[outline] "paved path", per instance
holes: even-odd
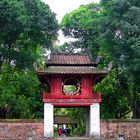
[[[86,137],[57,137],[59,138],[54,138],[54,140],[116,140],[116,138],[114,139],[104,139],[98,138],[100,139]]]
[[[60,137],[62,138],[58,137],[60,138],[55,138],[55,140],[89,140],[89,138],[87,137]]]

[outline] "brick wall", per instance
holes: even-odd
[[[28,136],[32,135],[36,138],[38,139],[43,137],[43,123],[24,123],[26,122],[22,123],[24,122],[20,123],[15,123],[11,122],[13,123],[0,123],[0,139],[8,139],[23,140],[27,140]]]
[[[23,140],[27,140],[28,136],[33,135],[33,137],[38,138],[36,139],[43,138],[43,122],[0,122],[0,139],[10,139]],[[120,133],[124,133],[125,137],[128,138],[140,138],[140,120],[139,122],[137,121],[121,122],[117,121],[101,121],[101,137],[104,138],[118,138],[118,134]]]
[[[117,138],[119,136],[117,135],[124,134],[125,138],[140,138],[140,120],[123,121],[116,120],[112,120],[104,121],[102,119],[101,124],[101,137],[106,138],[115,138],[113,137]]]

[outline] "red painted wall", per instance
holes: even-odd
[[[43,138],[43,122],[33,123],[25,123],[27,122],[19,123],[13,123],[7,122],[9,123],[2,123],[1,121],[0,126],[0,139],[9,139],[22,140],[26,140],[31,133],[33,136],[33,138],[39,139]],[[101,121],[101,137],[104,138],[118,138],[118,134],[120,130],[123,130],[125,135],[125,138],[131,138],[131,140],[134,140],[134,138],[140,139],[140,121],[137,122],[133,121],[128,122],[110,121]]]
[[[93,79],[92,75],[52,75],[50,79],[50,83],[51,91],[50,95],[48,95],[50,100],[51,99],[56,99],[58,98],[63,99],[67,98],[66,99],[78,98],[87,99],[94,99],[95,95],[94,97],[92,90]],[[80,89],[81,94],[79,95],[64,95],[63,91],[61,90],[63,90],[62,86],[63,88],[63,83],[65,79],[70,78],[75,78],[75,77],[80,79],[80,87],[81,91]],[[45,98],[45,96],[42,97]],[[48,99],[47,97],[46,99]]]

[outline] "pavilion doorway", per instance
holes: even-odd
[[[99,103],[94,103],[88,107],[85,107],[87,111],[87,113],[85,113],[85,131],[86,129],[85,134],[86,136],[99,138],[100,136],[100,116]],[[44,103],[44,136],[47,137],[54,137],[54,106],[50,104],[46,103]],[[75,107],[80,107],[78,106],[72,106]]]
[[[65,107],[61,108],[60,107],[58,108],[54,108],[54,136],[58,136],[58,130],[61,129],[65,136],[71,137],[78,136],[76,137],[83,136],[89,136],[89,107],[72,107],[66,108],[68,107],[64,108]],[[67,132],[68,129],[68,134]],[[66,131],[66,135],[65,133]]]

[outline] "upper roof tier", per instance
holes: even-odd
[[[96,67],[98,63],[93,61],[92,60],[88,54],[70,54],[59,53],[55,54],[51,54],[50,59],[46,59],[46,68],[43,70],[39,70],[38,73],[39,75],[54,74],[95,74],[106,75],[107,73],[107,71],[105,70],[98,70]]]
[[[46,66],[53,65],[96,65],[97,63],[92,61],[90,57],[88,56],[90,55],[84,54],[66,54],[61,53],[57,54],[52,54],[49,60],[46,60]]]

